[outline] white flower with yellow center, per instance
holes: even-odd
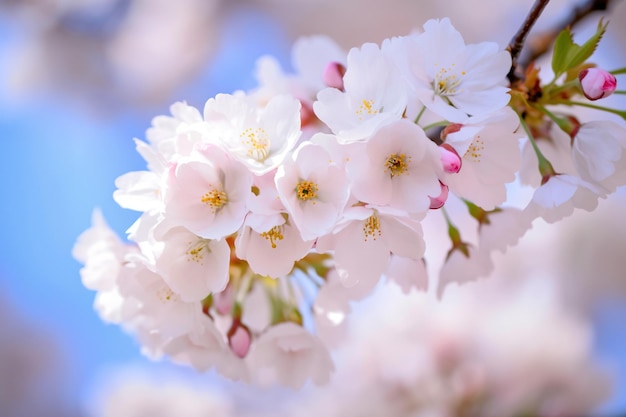
[[[401,119],[407,104],[407,87],[394,63],[374,44],[367,43],[360,48],[354,48],[349,52],[347,60],[347,69],[343,78],[345,91],[341,91],[335,88],[327,88],[318,92],[318,101],[314,103],[314,109],[316,114],[337,136],[340,143],[348,143],[367,140],[378,128],[393,121]]]
[[[221,239],[235,232],[242,225],[247,209],[247,202],[251,194],[252,174],[240,163],[231,159],[218,147],[209,145],[185,158],[181,158],[176,165],[171,168],[165,193],[164,228],[178,226],[183,226],[204,239]]]
[[[420,127],[407,120],[400,120],[382,128],[363,146],[363,150],[353,152],[347,165],[348,175],[352,182],[352,194],[362,202],[383,206],[389,206],[412,213],[425,212],[430,206],[430,196],[438,196],[441,190],[438,175],[441,170],[440,154],[436,145],[428,138]]]
[[[331,231],[338,219],[349,197],[349,189],[345,171],[334,163],[329,153],[320,145],[306,142],[295,151],[292,159],[287,159],[284,164],[278,169],[275,180],[280,197],[290,214],[290,218],[298,228],[304,240],[312,240]]]
[[[317,242],[316,249],[321,252],[334,251],[333,258],[341,283],[347,288],[350,298],[359,299],[368,295],[379,282],[381,277],[389,267],[392,254],[402,257],[417,260],[423,259],[425,247],[421,225],[415,220],[410,218],[403,212],[386,207],[356,206],[344,209],[343,218],[333,233],[320,237]]]
[[[205,120],[208,124],[209,136],[215,137],[217,142],[232,156],[246,165],[250,171],[257,175],[262,175],[274,169],[280,165],[285,157],[295,146],[301,134],[300,125],[300,101],[288,95],[278,95],[270,99],[264,107],[259,107],[256,101],[242,93],[237,95],[220,94],[205,103],[204,114]]]
[[[459,130],[446,136],[445,143],[453,147],[462,158],[461,170],[457,173],[444,173],[441,179],[455,195],[469,200],[486,210],[492,210],[507,199],[506,184],[515,180],[515,175],[521,165],[521,153],[518,141],[523,137],[523,132],[519,126],[519,118],[512,109],[506,108],[485,120],[474,123],[470,122]]]
[[[201,238],[181,227],[171,228],[163,237],[162,251],[156,257],[156,268],[170,288],[178,294],[182,300],[187,302],[200,301],[207,297],[210,293],[223,291],[229,279],[230,249],[226,240],[212,240]]]
[[[477,116],[487,114],[502,108],[508,104],[510,98],[506,84],[506,76],[511,66],[511,58],[508,52],[500,49],[496,43],[488,42],[466,45],[461,35],[452,25],[448,17],[440,20],[430,20],[425,23],[423,33],[407,37],[393,39],[399,65],[407,65],[403,70],[417,99],[433,112],[447,120],[458,123],[464,122],[470,116]]]

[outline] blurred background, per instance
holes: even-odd
[[[3,153],[0,220],[0,416],[191,416],[226,415],[240,409],[271,412],[277,401],[298,403],[300,397],[318,395],[313,389],[298,394],[283,390],[262,391],[162,363],[151,363],[140,355],[138,345],[118,327],[103,324],[92,309],[93,294],[82,286],[78,273],[80,266],[70,255],[76,237],[89,226],[92,210],[98,206],[113,229],[122,236],[138,215],[118,207],[112,199],[115,177],[146,166],[134,149],[133,137],[142,138],[153,116],[168,113],[169,104],[181,100],[200,108],[214,94],[255,87],[254,62],[263,55],[273,55],[289,70],[291,45],[298,36],[328,34],[345,49],[411,32],[432,17],[449,17],[468,43],[490,40],[505,46],[534,2],[525,0],[199,0],[0,0],[0,149]],[[551,300],[584,336],[572,343],[564,336],[562,349],[579,346],[577,359],[592,363],[605,375],[597,380],[594,372],[580,366],[567,379],[586,380],[600,391],[589,403],[597,416],[626,413],[626,236],[626,192],[621,188],[593,213],[578,213],[553,227],[538,223],[506,260],[502,258],[493,279],[499,287],[536,278],[545,283],[524,288],[529,313],[540,338],[565,326],[533,315],[533,300]],[[608,70],[626,65],[626,3],[616,0],[610,2],[608,32],[593,60]],[[571,0],[552,0],[537,24],[538,33],[554,27],[582,2]],[[601,14],[593,14],[574,28],[580,38],[593,31]],[[384,293],[354,308],[358,313],[379,305],[389,313],[389,304]],[[360,367],[344,365],[340,355],[336,366],[348,381],[356,376]],[[625,108],[626,102],[613,96],[603,104]],[[133,400],[144,405],[155,401],[153,411],[134,408]],[[500,338],[520,337],[513,325]],[[366,330],[359,329],[355,337],[367,340]],[[495,310],[476,319],[479,326]],[[510,360],[514,362],[523,354],[515,350]],[[357,328],[361,315],[351,316]],[[449,310],[462,309],[449,302]]]

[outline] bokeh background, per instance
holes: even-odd
[[[167,113],[170,104],[181,99],[201,109],[206,100],[218,93],[255,87],[254,63],[261,55],[273,55],[289,70],[291,44],[299,35],[328,34],[347,50],[368,41],[375,42],[419,28],[428,18],[449,16],[468,43],[491,40],[505,47],[533,2],[525,0],[219,0],[0,0],[0,196],[0,415],[4,417],[57,416],[100,416],[103,399],[128,372],[146,372],[151,380],[183,380],[195,387],[207,387],[256,408],[272,409],[270,397],[296,395],[280,390],[265,392],[163,363],[151,363],[140,355],[137,343],[119,328],[102,323],[92,308],[93,294],[80,284],[79,265],[70,255],[76,237],[89,226],[93,208],[100,208],[111,227],[122,235],[138,214],[120,208],[111,200],[116,176],[146,167],[134,149],[133,137],[142,138],[153,116]],[[596,411],[600,415],[626,413],[626,254],[625,193],[623,189],[602,204],[596,213],[579,213],[554,227],[536,224],[499,275],[536,276],[557,282],[559,300],[592,328],[592,356],[608,370],[614,390]],[[609,69],[626,64],[626,3],[616,0],[611,2],[609,30],[594,60]],[[553,0],[537,24],[537,31],[548,30],[563,20],[580,1]],[[601,14],[593,14],[574,29],[582,38],[593,30]],[[612,97],[605,104],[626,107],[621,97]]]

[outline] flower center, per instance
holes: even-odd
[[[379,112],[379,110],[373,108],[374,102],[373,100],[369,100],[363,99],[360,106],[357,108],[356,112],[355,112],[358,117],[359,120],[363,120],[364,117],[376,114],[380,113]]]
[[[201,202],[210,206],[212,213],[214,213],[228,203],[228,199],[227,194],[223,191],[219,191],[214,189],[204,194],[201,198]]]
[[[203,266],[204,255],[210,253],[209,244],[209,240],[205,239],[199,239],[193,243],[189,241],[189,247],[185,253],[187,256],[187,262],[195,262]]]
[[[260,162],[265,161],[269,155],[270,151],[270,141],[267,134],[263,128],[247,128],[240,135],[243,144],[246,148],[248,156]]]
[[[365,220],[363,227],[364,241],[367,241],[370,237],[374,240],[381,236],[380,223],[379,219],[376,213],[375,213]]]
[[[178,297],[168,286],[164,286],[162,287],[161,287],[157,290],[156,295],[159,300],[162,304],[166,304],[170,301],[178,301]]]
[[[470,159],[476,162],[481,162],[482,152],[485,148],[484,147],[484,142],[477,136],[473,141],[463,156],[464,159]]]
[[[435,74],[435,78],[433,82],[434,90],[437,95],[444,96],[449,96],[454,95],[460,92],[458,88],[461,83],[461,79],[453,68],[455,64],[452,64],[452,66],[447,68],[442,68]],[[465,76],[467,72],[462,71],[460,76]]]
[[[385,163],[385,172],[390,174],[391,178],[406,173],[409,175],[408,170],[409,164],[411,160],[411,156],[407,157],[404,153],[400,154],[393,154],[389,155]]]
[[[276,248],[277,247],[276,242],[277,241],[283,240],[284,237],[282,233],[282,225],[280,226],[275,226],[273,227],[269,230],[260,234],[260,235],[271,243],[272,248]]]
[[[296,195],[299,200],[303,201],[307,201],[313,199],[317,197],[318,185],[315,183],[310,181],[302,180],[296,186]]]

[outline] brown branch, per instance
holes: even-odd
[[[533,36],[529,39],[528,43],[523,55],[518,59],[518,67],[524,68],[537,59],[547,53],[556,38],[560,32],[568,27],[572,27],[591,14],[596,11],[606,11],[615,2],[611,0],[587,0],[587,1],[573,8],[570,14],[566,17],[557,25],[553,28]]]
[[[536,0],[533,6],[522,25],[511,40],[507,48],[511,55],[512,59],[512,66],[507,76],[511,84],[520,79],[520,78],[517,74],[518,63],[517,62],[518,57],[524,45],[527,36],[533,26],[549,2],[549,0]]]

